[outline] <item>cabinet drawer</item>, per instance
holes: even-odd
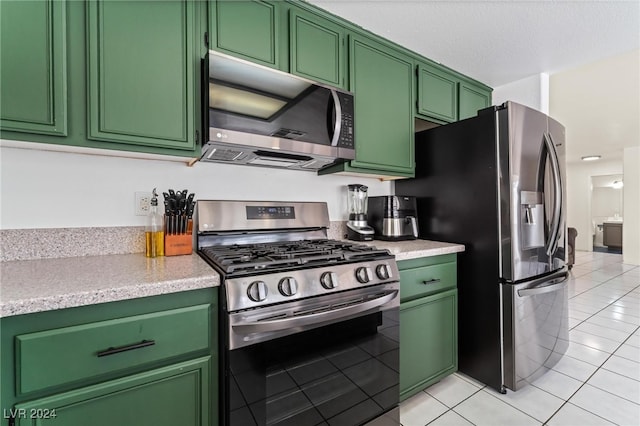
[[[456,288],[457,282],[457,275],[456,262],[444,263],[414,268],[410,269],[400,270],[401,292],[401,301],[405,301],[413,299],[417,297],[421,297],[452,288]]]
[[[210,343],[210,304],[196,306],[80,325],[16,336],[16,392],[22,394],[109,373],[197,351],[208,350]]]

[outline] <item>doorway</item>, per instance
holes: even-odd
[[[593,251],[622,254],[623,200],[623,174],[611,174],[613,175],[591,176],[591,214],[593,246]]]

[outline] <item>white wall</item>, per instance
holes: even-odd
[[[1,181],[0,229],[40,228],[132,226],[144,225],[144,216],[134,216],[134,191],[150,191],[157,186],[159,194],[169,188],[177,190],[186,189],[196,193],[196,199],[280,200],[285,201],[324,201],[328,203],[331,221],[347,220],[346,184],[361,183],[369,186],[371,195],[392,194],[391,182],[382,182],[377,179],[346,176],[318,176],[312,172],[295,171],[197,162],[192,168],[181,162],[127,158],[4,147],[0,149]]]
[[[507,101],[513,101],[530,107],[547,114],[549,113],[549,75],[545,73],[535,75],[501,86],[494,88],[492,95],[492,104],[497,105]]]
[[[593,221],[598,224],[601,224],[605,221],[618,215],[618,216],[623,217],[623,188],[603,187],[596,187],[594,186],[592,190],[592,207],[591,216]]]
[[[550,114],[566,126],[567,153],[569,225],[579,229],[577,249],[591,249],[590,231],[587,236],[582,230],[587,230],[590,225],[589,215],[590,207],[590,176],[624,173],[623,206],[623,258],[626,263],[640,264],[640,205],[638,193],[640,186],[638,171],[640,167],[640,119],[640,49],[572,69],[553,74],[550,79]],[[586,163],[579,160],[580,156],[599,154],[603,159],[592,163]]]
[[[623,233],[623,259],[624,263],[640,265],[640,148],[639,146],[624,149],[624,205],[623,212],[624,216]]]

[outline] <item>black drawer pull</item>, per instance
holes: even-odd
[[[423,281],[423,284],[427,285],[432,284],[438,283],[442,280],[435,278],[433,279]]]
[[[141,348],[155,345],[155,340],[144,340],[140,342],[115,348],[111,347],[105,350],[97,352],[97,357],[102,357],[112,355],[123,352]]]

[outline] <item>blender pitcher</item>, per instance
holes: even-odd
[[[347,223],[347,238],[351,240],[362,241],[373,239],[374,231],[367,223],[368,186],[360,184],[350,184],[348,187],[348,199],[349,219]]]

